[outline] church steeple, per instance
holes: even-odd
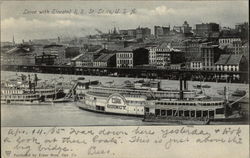
[[[14,36],[13,34],[13,38],[12,42],[13,46],[15,45],[15,41]]]

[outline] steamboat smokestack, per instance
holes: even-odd
[[[182,77],[180,77],[180,95],[179,93],[180,97],[180,100],[183,100],[183,88],[182,81]]]
[[[32,89],[30,77],[30,75],[28,75],[28,81],[30,93],[31,93]]]
[[[184,79],[184,90],[187,90],[187,82],[185,78]]]

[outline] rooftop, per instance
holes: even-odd
[[[102,54],[102,55],[98,57],[95,61],[98,62],[107,62],[110,58],[114,56],[116,54]]]
[[[89,62],[93,61],[93,55],[91,54],[85,53],[87,54],[81,54],[76,57],[71,60],[73,61],[89,61]]]
[[[119,52],[132,52],[134,49],[134,47],[130,46],[128,47],[123,48],[119,50],[117,51]]]
[[[53,44],[49,44],[51,45],[45,45],[44,48],[57,47],[63,47],[63,45]]]
[[[240,63],[243,56],[244,55],[236,54],[222,54],[219,59],[215,64],[218,65],[238,65]]]
[[[229,59],[226,65],[238,65],[240,62],[243,56],[244,55],[236,54],[232,54]]]
[[[222,54],[219,59],[215,64],[221,65],[225,65],[228,61],[230,57],[230,54]]]

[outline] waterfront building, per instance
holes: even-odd
[[[9,50],[5,52],[1,53],[1,64],[12,65],[34,65],[35,63],[35,59],[34,48],[30,45],[21,45],[14,47]]]
[[[184,53],[181,51],[177,49],[170,48],[170,45],[167,43],[165,42],[157,46],[149,47],[149,64],[151,65],[155,65],[159,67],[167,67],[171,65],[169,64],[179,64],[185,61],[184,57]]]
[[[133,66],[133,49],[131,47],[127,47],[122,49],[118,51],[117,50],[116,59],[116,63],[118,68],[121,67],[128,67],[132,68]]]
[[[175,70],[179,70],[183,68],[185,68],[185,64],[184,63],[180,63],[178,64],[170,64],[170,69]]]
[[[82,47],[78,46],[69,46],[65,48],[65,58],[72,58],[77,56],[81,53],[85,53],[86,52]]]
[[[81,67],[89,67],[93,66],[94,57],[93,54],[89,53],[85,53],[87,54],[81,54],[76,57],[72,59],[71,60],[71,64],[72,66]]]
[[[190,69],[193,70],[202,70],[203,69],[202,62],[201,60],[194,60],[190,62]]]
[[[218,60],[220,56],[221,52],[222,53],[221,49],[219,49],[218,45],[204,44],[202,44],[201,47],[202,66],[204,70],[213,70],[215,68],[215,64]]]
[[[56,55],[52,55],[43,53],[42,55],[35,56],[35,64],[38,65],[54,65],[55,61],[57,57]]]
[[[95,67],[115,67],[116,65],[116,55],[115,53],[113,54],[103,54],[96,59],[94,60],[93,65]]]
[[[151,65],[166,65],[164,64],[163,64],[164,58],[164,56],[166,56],[165,59],[168,56],[169,58],[166,59],[166,61],[169,61],[170,59],[170,53],[166,54],[168,53],[164,53],[161,54],[160,52],[170,52],[170,46],[166,43],[165,42],[159,45],[154,45],[156,46],[149,47],[149,64]],[[161,64],[160,63],[161,61]]]
[[[57,58],[55,62],[56,65],[64,65],[70,62],[70,58],[66,58],[66,54],[65,49],[66,47],[62,45],[52,44],[48,45],[45,45],[43,48],[43,52],[46,54],[53,55],[57,56]]]
[[[207,39],[205,38],[189,38],[185,40],[184,40],[180,43],[182,43],[182,48],[179,49],[182,50],[184,52],[186,60],[189,61],[191,61],[196,58],[201,58],[201,44],[207,42]],[[179,48],[177,47],[176,47],[177,49]]]
[[[156,49],[158,48],[154,47],[150,47],[148,48],[149,50],[149,64],[152,65],[156,65]]]
[[[149,50],[148,50],[144,48],[127,47],[117,51],[116,56],[116,63],[117,67],[127,67],[131,68],[135,66],[140,65],[148,64],[149,54]]]
[[[216,68],[216,70],[221,71],[242,71],[247,70],[247,60],[245,56],[244,55],[234,54],[222,54],[219,59],[215,64]]]
[[[244,55],[234,54],[222,54],[219,59],[215,64],[216,68],[216,70],[221,71],[236,71],[234,72],[243,71],[247,71],[248,69],[248,63],[246,57]],[[227,79],[228,75],[224,74],[220,74],[222,75],[216,75],[217,78]],[[234,80],[236,79],[240,79],[240,75],[238,74],[233,74],[233,76],[232,76]]]

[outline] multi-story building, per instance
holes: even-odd
[[[138,65],[142,65],[147,64],[149,63],[148,58],[149,60],[149,50],[148,50],[144,48],[136,48],[138,49],[131,47],[127,47],[117,51],[116,56],[116,63],[117,67],[127,67],[131,68]]]
[[[249,42],[248,41],[246,42],[242,45],[242,53],[245,54],[249,54]]]
[[[35,63],[35,55],[33,47],[30,45],[22,45],[14,47],[13,48],[5,52],[1,53],[1,64],[12,65],[34,65]]]
[[[184,63],[185,61],[184,54],[183,52],[179,50],[170,49],[166,52],[167,51],[160,52],[162,51],[157,51],[156,54],[156,63],[157,67],[170,67],[171,64],[177,64]]]
[[[136,37],[136,30],[134,29],[131,29],[127,30],[127,32],[128,36],[132,37]]]
[[[43,53],[42,55],[39,55],[35,57],[35,64],[38,65],[54,65],[55,61],[57,57],[56,55],[52,55]]]
[[[118,32],[126,38],[146,38],[151,36],[151,29],[150,29],[146,27],[146,28],[139,27],[135,29],[121,30]]]
[[[76,57],[72,59],[71,60],[71,64],[72,66],[81,67],[92,67],[93,65],[94,57],[92,53],[84,53],[86,54],[81,54]]]
[[[219,40],[219,46],[221,47],[225,47],[227,52],[227,53],[240,54],[242,50],[241,51],[242,47],[242,42],[240,37],[234,36],[223,36],[225,37],[220,37]]]
[[[35,65],[35,56],[33,55],[6,55],[8,56],[3,56],[3,60],[1,60],[1,64],[12,65]]]
[[[164,42],[165,43],[159,44],[161,45],[149,47],[149,64],[152,65],[159,67],[169,67],[171,63],[172,64],[179,64],[185,61],[184,57],[184,53],[181,51],[176,49],[170,48],[170,46],[169,44]],[[172,65],[175,66],[177,65]]]
[[[136,30],[134,29],[130,29],[126,30],[119,30],[119,33],[124,36],[128,38],[136,38]]]
[[[190,69],[193,70],[202,70],[203,69],[202,62],[201,60],[194,60],[190,62]]]
[[[242,54],[243,52],[242,48],[243,50],[242,45],[242,41],[235,41],[232,43],[233,53],[236,54]]]
[[[192,28],[193,27],[190,27],[188,23],[186,22],[188,21],[184,21],[184,24],[182,26],[182,32],[185,34],[189,34],[191,32]]]
[[[215,32],[219,32],[219,24],[213,23],[205,23],[207,24],[201,23],[203,24],[196,24],[196,34],[200,35],[201,36],[205,36],[211,33]]]
[[[173,28],[173,32],[174,31],[178,33],[183,33],[182,26],[174,26]]]
[[[151,33],[151,29],[147,28],[148,27],[144,28],[138,27],[136,30],[136,38],[145,38],[150,37]]]
[[[202,44],[201,47],[201,52],[202,62],[202,66],[204,70],[214,70],[215,66],[215,64],[218,60],[221,53],[222,53],[218,46],[218,45]]]
[[[242,40],[248,40],[249,29],[249,25],[248,22],[243,22],[245,23],[239,23],[235,25],[235,29],[239,34]]]
[[[159,52],[166,52],[170,52],[170,46],[169,44],[164,42],[165,43],[163,43],[159,45],[154,45],[150,47],[146,48],[149,50],[149,64],[152,65],[157,65],[157,54],[155,53]],[[159,56],[161,56],[161,55],[159,55],[159,53],[158,54],[158,57],[160,58]],[[163,60],[164,59],[159,59],[158,60],[159,63],[159,60]],[[162,57],[163,56],[164,56],[163,54]]]
[[[134,64],[133,63],[133,51],[132,47],[127,47],[125,48],[124,48],[120,50],[117,51],[116,57],[116,61],[117,67],[128,67],[132,68]]]
[[[66,54],[65,49],[66,47],[62,45],[52,44],[50,45],[48,45],[44,46],[43,51],[44,53],[49,55],[53,55],[57,56],[57,58],[55,62],[56,65],[64,65],[70,62],[70,58],[66,58]]]
[[[156,53],[157,47],[151,47],[147,48],[149,51],[149,64],[152,65],[156,65]]]
[[[171,55],[170,51],[164,52],[166,51],[157,51],[156,54],[156,63],[157,67],[166,67],[170,66],[171,60]]]
[[[219,40],[219,45],[222,46],[228,46],[232,47],[233,43],[233,42],[240,41],[241,43],[241,39],[238,37],[233,37],[227,36],[229,37],[220,37]]]
[[[170,26],[166,27],[161,26],[163,27],[159,26],[154,26],[154,34],[156,38],[161,37],[167,36],[170,32]]]
[[[205,37],[204,39],[200,38],[187,38],[185,39],[176,41],[172,41],[170,44],[171,49],[172,48],[182,50],[180,51],[184,52],[185,59],[188,61],[192,61],[195,58],[201,58],[201,49],[200,51],[201,44],[207,42],[207,40]]]

